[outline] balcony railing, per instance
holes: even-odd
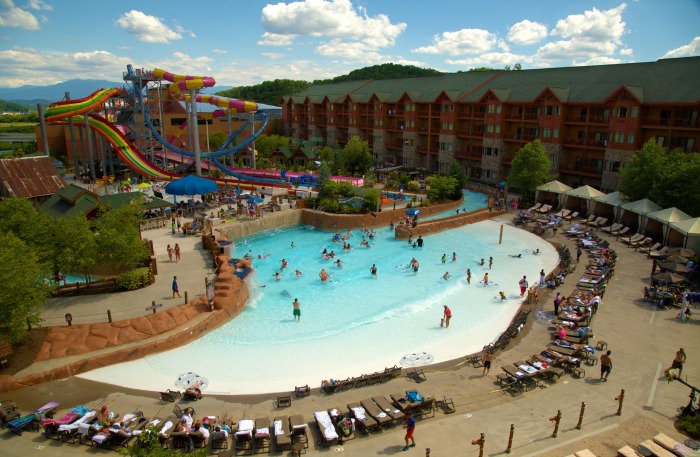
[[[602,148],[606,148],[607,144],[607,140],[589,140],[571,139],[567,139],[563,141],[563,145],[570,147],[585,147]]]
[[[588,167],[580,165],[574,164],[565,164],[563,163],[559,165],[559,172],[567,174],[574,174],[590,176],[594,177],[598,177],[602,176],[602,167],[599,168],[595,167]]]

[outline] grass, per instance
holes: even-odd
[[[8,123],[6,124],[0,124],[0,133],[35,133],[35,123]]]

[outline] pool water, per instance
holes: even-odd
[[[80,376],[136,389],[160,390],[170,386],[181,372],[193,371],[210,379],[209,392],[236,394],[287,391],[294,385],[319,386],[322,379],[340,379],[383,370],[385,366],[421,364],[428,360],[437,362],[450,360],[478,350],[495,339],[508,326],[520,303],[518,281],[524,273],[534,282],[541,268],[551,271],[559,260],[556,251],[538,237],[511,227],[505,227],[502,245],[498,244],[499,224],[491,220],[424,237],[425,245],[421,250],[393,238],[393,232],[386,227],[378,231],[368,247],[360,246],[363,232],[354,229],[350,240],[352,251],[342,251],[342,243],[331,242],[332,233],[301,226],[261,233],[237,242],[233,256],[252,255],[256,273],[250,280],[251,296],[241,314],[230,322],[182,348],[150,356],[138,361],[103,368]],[[445,303],[454,315],[449,329],[439,327]],[[342,269],[320,256],[324,249],[333,250],[342,262]],[[301,303],[301,321],[294,321],[292,314],[292,303],[296,297]],[[477,260],[494,256],[493,269],[479,266]],[[416,275],[408,265],[414,256],[421,264]],[[478,282],[488,270],[492,285],[485,287]],[[322,268],[330,274],[329,280],[323,283],[318,276]],[[471,286],[464,281],[467,267],[472,271]],[[504,302],[496,298],[501,289],[509,298]],[[376,278],[369,273],[373,263],[379,271]],[[283,257],[289,264],[285,270],[280,269]],[[508,255],[523,253],[523,259],[514,259]],[[530,252],[539,248],[542,254],[534,257]],[[441,279],[446,271],[453,277],[448,280]],[[273,278],[276,272],[282,273],[280,281]],[[303,273],[299,278],[294,272],[297,268]],[[453,250],[458,258],[452,262]]]

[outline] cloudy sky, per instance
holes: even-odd
[[[146,69],[157,67],[176,73],[213,76],[220,85],[250,85],[277,78],[311,80],[337,76],[365,66],[390,62],[415,65],[450,72],[483,66],[498,68],[519,63],[526,69],[531,68],[651,61],[664,57],[700,56],[700,0],[648,0],[606,1],[558,0],[511,0],[489,1],[455,0],[302,0],[273,3],[256,0],[161,1],[101,0],[0,0],[0,86],[15,87],[27,84],[48,85],[75,78],[119,81],[127,64]]]

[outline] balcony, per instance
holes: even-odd
[[[484,131],[475,131],[469,132],[457,131],[456,134],[457,137],[480,139],[484,137]]]
[[[642,126],[647,128],[660,127],[692,128],[696,128],[700,127],[700,120],[696,119],[690,119],[678,118],[674,119],[668,118],[643,118],[641,121]]]
[[[590,177],[595,178],[602,178],[602,167],[598,168],[590,167],[586,167],[581,165],[573,164],[565,164],[563,163],[559,165],[559,172],[565,174]]]
[[[386,142],[385,144],[385,148],[387,149],[398,150],[402,150],[403,148],[403,142],[399,141],[396,141],[392,142]]]
[[[563,145],[567,147],[580,148],[592,148],[605,149],[607,146],[607,140],[589,140],[571,139],[567,139],[563,141]]]
[[[483,120],[485,116],[485,111],[481,111],[483,112],[474,112],[458,113],[457,115],[457,119],[474,119]]]
[[[504,135],[503,139],[505,142],[528,143],[538,138],[534,135],[516,135],[518,134],[510,136]]]
[[[604,116],[591,116],[581,115],[579,116],[567,116],[565,119],[565,123],[584,124],[595,124],[608,125],[609,121],[609,118]]]

